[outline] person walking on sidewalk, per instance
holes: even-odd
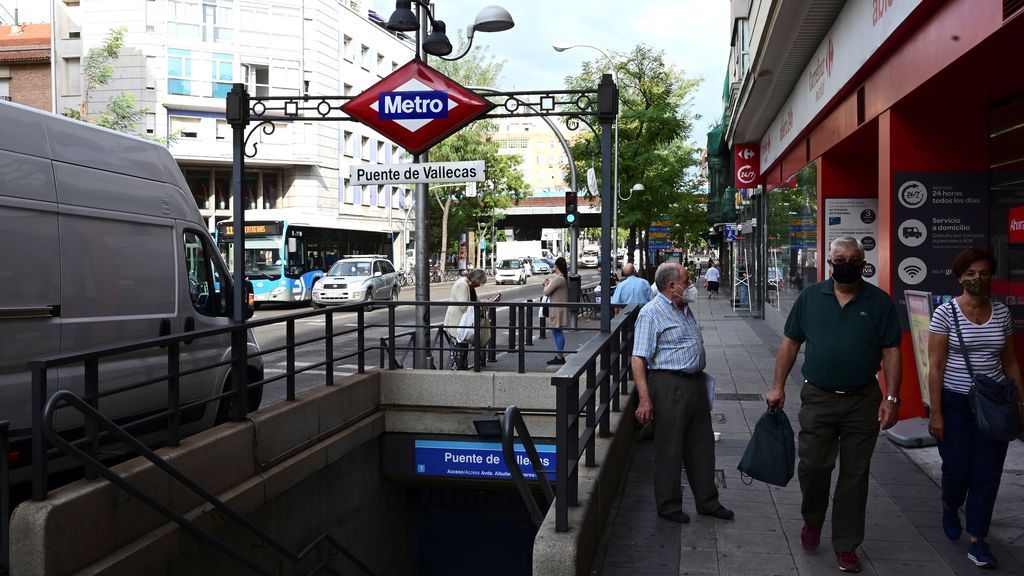
[[[951,540],[959,540],[963,529],[958,510],[965,504],[966,527],[970,538],[968,558],[981,568],[994,568],[999,566],[986,541],[1009,443],[987,439],[978,428],[971,413],[967,397],[973,380],[963,357],[966,353],[973,371],[1000,380],[1009,375],[1018,388],[1020,398],[1024,398],[1024,378],[1014,350],[1012,317],[1006,305],[989,300],[989,290],[997,263],[989,251],[971,247],[958,254],[951,264],[952,272],[962,286],[962,295],[938,307],[932,317],[928,342],[929,362],[928,380],[930,403],[929,433],[936,438],[942,462],[941,504],[944,534]],[[1018,405],[1018,412],[1024,424],[1024,403]],[[965,351],[961,346],[956,330],[959,323]]]
[[[690,282],[688,272],[680,264],[664,263],[656,270],[655,283],[661,293],[642,308],[636,321],[633,355],[631,365],[639,400],[635,415],[641,426],[656,420],[654,487],[657,512],[660,517],[679,523],[689,523],[689,517],[682,509],[681,469],[684,464],[698,513],[726,520],[732,519],[735,513],[721,505],[714,479],[715,451],[709,401],[702,373],[707,361],[700,327],[690,307],[697,300],[696,287]]]
[[[720,272],[719,270],[713,261],[709,261],[709,266],[706,272],[705,277],[704,285],[708,292],[708,298],[713,299],[718,295],[720,278]]]
[[[555,357],[546,363],[552,365],[565,364],[566,361],[564,355],[565,338],[563,328],[569,325],[569,309],[562,307],[550,307],[546,326],[551,329],[557,351]],[[568,275],[567,263],[564,257],[559,257],[555,262],[555,273],[552,277],[544,279],[543,294],[548,297],[550,302],[557,303],[563,303],[568,302],[568,285],[567,281]]]
[[[643,305],[650,301],[653,295],[649,284],[644,280],[636,276],[636,271],[635,266],[631,263],[624,263],[621,269],[622,274],[624,278],[618,285],[616,289],[613,293],[611,302],[613,306],[624,306],[630,304],[636,304]]]
[[[857,239],[844,235],[830,244],[831,279],[801,291],[788,317],[776,363],[773,385],[766,395],[768,406],[781,408],[785,402],[785,384],[801,345],[807,343],[802,372],[805,381],[801,391],[798,476],[802,493],[801,511],[804,521],[800,543],[807,552],[817,549],[827,511],[832,473],[838,453],[841,465],[833,499],[832,522],[832,544],[840,571],[858,573],[862,567],[855,551],[864,538],[870,463],[880,429],[888,429],[897,422],[901,373],[900,330],[896,308],[888,294],[861,279],[865,263],[863,247]],[[883,398],[875,376],[881,360],[888,394]]]

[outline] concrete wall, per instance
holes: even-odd
[[[328,530],[380,574],[405,574],[405,560],[392,544],[404,534],[404,490],[385,481],[378,473],[379,437],[384,431],[384,416],[376,410],[380,391],[377,372],[347,379],[336,386],[317,389],[291,403],[282,403],[252,415],[248,421],[223,425],[184,440],[180,447],[160,449],[161,455],[185,474],[266,530],[293,552],[303,549],[317,534]],[[11,573],[15,575],[118,574],[243,574],[249,571],[201,542],[124,492],[103,481],[82,481],[55,490],[45,502],[25,502],[15,510],[11,523]],[[278,573],[291,574],[293,568],[251,534],[240,529],[150,463],[136,458],[113,468],[132,485],[231,544],[262,565],[278,567]],[[304,574],[317,560],[313,558],[299,566]],[[338,559],[335,566],[343,572],[351,568]],[[326,547],[313,555],[326,555]]]

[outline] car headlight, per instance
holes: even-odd
[[[356,290],[352,292],[352,297],[355,298],[360,298],[362,294],[362,291],[358,290]]]

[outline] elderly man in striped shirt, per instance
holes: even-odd
[[[631,366],[639,397],[635,416],[641,425],[656,420],[654,487],[658,516],[679,523],[689,523],[689,517],[682,509],[681,467],[685,465],[688,480],[694,496],[697,513],[731,521],[735,514],[720,504],[718,491],[714,481],[715,452],[709,401],[702,373],[705,367],[706,357],[700,328],[690,307],[697,300],[696,287],[691,283],[687,270],[678,264],[664,263],[656,270],[655,281],[659,294],[642,308],[636,322],[633,355]]]

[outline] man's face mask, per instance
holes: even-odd
[[[859,258],[849,260],[840,257],[838,258],[833,258],[831,262],[833,269],[832,277],[837,282],[844,284],[854,284],[860,280],[865,262]]]

